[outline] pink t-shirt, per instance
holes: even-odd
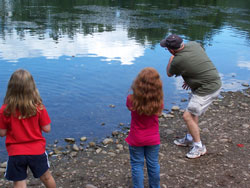
[[[131,111],[131,124],[130,131],[128,136],[125,140],[129,145],[134,146],[145,146],[156,145],[160,144],[159,124],[158,117],[157,115],[153,115],[149,116],[145,115],[140,115],[135,111]],[[126,106],[130,109],[131,109],[132,105],[131,98],[131,94],[127,96]]]
[[[6,142],[5,140],[6,146],[6,148],[9,156],[20,155],[39,155],[44,153],[45,151],[46,141],[44,137],[42,136],[42,132],[41,127],[50,124],[51,121],[48,115],[47,111],[45,107],[44,106],[42,110],[37,109],[37,111],[36,115],[28,118],[20,119],[11,115],[10,117],[6,117],[3,113],[4,109],[5,109],[6,105],[3,105],[0,110],[0,128],[3,129],[7,129]]]

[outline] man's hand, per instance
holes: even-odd
[[[186,90],[190,89],[190,88],[186,82],[183,82],[182,88]]]

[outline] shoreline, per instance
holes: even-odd
[[[242,91],[230,92],[221,92],[222,98],[216,100],[205,114],[200,119],[199,123],[202,141],[207,147],[209,153],[197,159],[188,159],[184,157],[189,148],[184,147],[178,147],[173,144],[173,139],[181,137],[185,134],[186,127],[182,119],[183,110],[175,106],[169,113],[164,113],[159,119],[160,124],[161,146],[159,157],[161,168],[161,187],[219,187],[223,186],[232,187],[243,187],[250,184],[250,140],[249,136],[250,130],[250,120],[249,116],[250,106],[250,88],[248,87]],[[51,170],[58,187],[74,187],[99,188],[114,187],[125,188],[132,186],[129,158],[128,146],[124,139],[126,138],[129,127],[122,125],[124,132],[118,131],[113,131],[112,135],[108,137],[101,142],[95,143],[89,142],[88,147],[84,148],[80,144],[75,146],[73,141],[69,139],[70,144],[65,147],[52,145],[46,149],[53,150],[53,154],[48,152],[50,156]],[[33,178],[31,173],[29,173],[28,182],[28,187],[42,187],[40,181]],[[0,172],[1,179],[0,182],[0,187],[11,187],[12,183],[5,180]],[[147,187],[147,178],[145,172],[145,187]],[[85,138],[82,138],[82,143],[86,142]]]

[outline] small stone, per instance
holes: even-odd
[[[202,132],[207,133],[209,133],[210,132],[208,128],[204,128],[203,130],[202,128]]]
[[[86,187],[87,188],[97,188],[97,187],[91,184],[87,184]]]
[[[123,145],[121,144],[117,144],[116,147],[117,149],[122,150],[123,150]]]
[[[0,168],[0,174],[5,173],[6,169],[7,168]]]
[[[6,162],[1,163],[0,167],[2,168],[6,168],[7,166],[7,161],[4,161]]]
[[[62,151],[61,151],[56,148],[52,151],[54,151],[54,154],[62,154]]]
[[[106,145],[110,143],[113,143],[113,139],[111,138],[107,138],[103,140],[103,144]]]
[[[108,152],[108,156],[109,155],[113,157],[115,157],[117,155],[113,152]]]
[[[56,140],[55,139],[54,144],[56,144],[60,141]]]
[[[180,109],[180,107],[178,106],[173,106],[172,109],[172,111],[179,111]]]
[[[243,124],[242,127],[246,129],[250,127],[250,125],[248,124]]]
[[[247,87],[249,87],[249,84],[247,83],[242,83],[242,86]]]
[[[111,104],[110,103],[109,107],[114,108],[115,108],[115,105]]]
[[[124,123],[120,123],[119,125],[122,126],[124,126]]]
[[[73,151],[75,152],[71,152],[70,155],[72,157],[76,157],[77,156],[77,152]]]
[[[169,135],[169,134],[173,134],[174,132],[175,131],[169,129],[165,131],[167,132],[166,133]]]
[[[81,137],[80,140],[84,142],[85,141],[87,140],[87,137]]]
[[[103,126],[106,124],[103,122],[100,124]]]
[[[71,143],[75,142],[75,139],[73,138],[65,138],[64,140],[67,142],[71,142]]]
[[[96,146],[95,142],[89,142],[89,146],[91,147],[95,147]]]
[[[72,149],[74,151],[79,151],[79,146],[78,148],[77,144],[73,144]]]
[[[99,147],[96,151],[97,154],[101,152],[103,150],[100,148]]]
[[[113,131],[112,134],[114,136],[116,136],[120,133],[117,131]]]

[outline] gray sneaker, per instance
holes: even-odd
[[[207,152],[205,145],[201,145],[203,146],[201,147],[194,145],[191,149],[186,155],[187,157],[192,159],[197,158],[203,155]]]
[[[192,146],[193,145],[193,141],[188,140],[186,135],[185,137],[180,139],[174,140],[174,144],[178,145],[179,146],[184,146],[184,147],[188,146]]]

